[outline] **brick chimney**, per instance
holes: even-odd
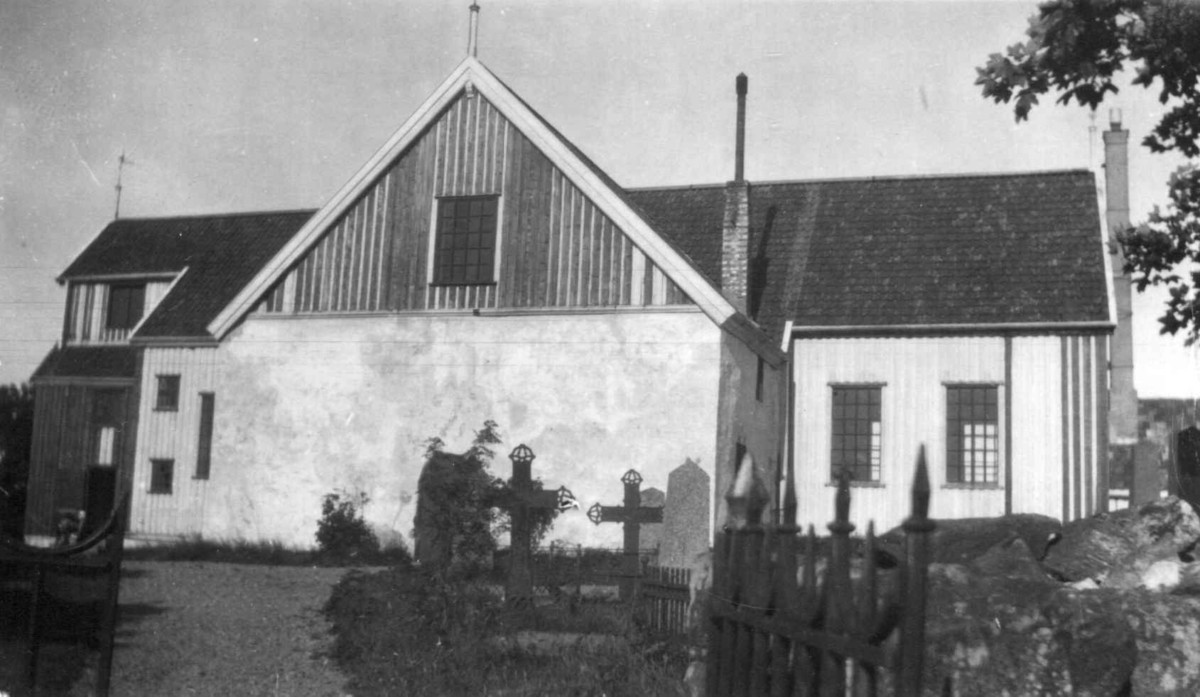
[[[1131,287],[1130,277],[1123,270],[1124,256],[1116,242],[1116,235],[1130,226],[1129,208],[1128,131],[1122,129],[1120,109],[1113,109],[1110,114],[1110,130],[1103,133],[1105,152],[1105,176],[1106,220],[1109,239],[1111,270],[1114,294],[1117,326],[1112,337],[1110,362],[1111,376],[1109,426],[1110,442],[1114,444],[1132,444],[1137,442],[1137,396],[1134,387]]]
[[[724,295],[738,311],[743,313],[747,312],[750,201],[749,186],[744,177],[745,123],[746,100],[748,80],[745,74],[739,74],[736,79],[737,115],[734,180],[727,183],[725,193],[725,207],[723,227],[721,288]]]

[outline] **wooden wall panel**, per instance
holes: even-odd
[[[215,421],[219,430],[222,417],[222,395],[216,392],[219,351],[213,348],[150,348],[145,351],[140,406],[143,417],[138,433],[133,482],[133,497],[130,525],[131,534],[146,536],[202,535],[204,510],[209,493],[209,483],[223,476],[223,464],[213,450],[208,479],[196,479],[202,401],[199,393],[215,393]],[[180,375],[179,405],[177,411],[156,411],[154,407],[157,375]],[[151,459],[171,459],[174,463],[172,490],[170,494],[150,493]]]
[[[616,225],[576,188],[531,141],[524,137],[481,95],[456,99],[291,270],[292,305],[275,297],[282,291],[274,288],[259,308],[265,312],[358,312],[508,308],[581,308],[691,304],[690,299],[643,256],[637,265],[633,261],[640,253]],[[499,194],[500,198],[495,283],[466,286],[431,286],[435,203],[439,197]]]
[[[94,386],[90,385],[42,383],[36,386],[35,417],[26,516],[26,535],[54,535],[59,508],[82,508],[84,504],[87,468],[95,463],[96,446],[92,434],[93,397],[98,390],[120,391],[124,411],[116,436],[113,465],[124,475],[131,467],[137,427],[133,387],[118,385]]]

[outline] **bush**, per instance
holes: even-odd
[[[360,510],[370,502],[368,496],[361,492],[356,495],[352,495],[344,491],[335,491],[324,496],[322,503],[322,516],[319,520],[316,535],[319,550],[324,554],[340,559],[349,559],[363,557],[374,557],[378,555],[380,548],[379,540],[362,517]]]

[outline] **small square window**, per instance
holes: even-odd
[[[180,386],[180,375],[157,375],[157,393],[155,405],[155,411],[177,411],[178,409]]]
[[[141,320],[144,308],[145,286],[139,283],[138,285],[115,285],[110,287],[109,291],[106,318],[106,329],[131,329]]]
[[[151,477],[149,493],[154,494],[171,494],[173,490],[173,479],[174,461],[171,459],[151,459]]]

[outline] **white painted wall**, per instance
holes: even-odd
[[[1004,489],[953,489],[945,487],[945,382],[1004,383],[1004,343],[1001,337],[935,337],[931,338],[869,338],[800,340],[795,343],[796,416],[795,429],[798,517],[802,525],[813,524],[821,534],[833,516],[834,489],[830,474],[832,383],[882,383],[882,452],[881,483],[877,486],[853,486],[851,518],[862,534],[868,521],[874,519],[878,533],[901,523],[909,512],[909,496],[919,447],[924,442],[933,490],[930,514],[936,518],[1001,515],[1004,509]],[[1006,396],[1001,388],[1001,414]]]
[[[202,533],[211,480],[195,479],[199,432],[201,392],[216,392],[223,358],[218,348],[147,348],[143,355],[136,451],[131,504],[131,531],[143,535],[189,535]],[[180,375],[179,405],[177,411],[155,411],[158,375]],[[171,494],[150,493],[150,459],[174,459],[174,474]],[[215,413],[220,414],[224,407],[221,394],[216,394]]]
[[[999,336],[818,339],[796,340],[793,372],[797,387],[794,427],[799,518],[823,532],[833,513],[834,489],[830,480],[832,383],[882,383],[882,473],[880,486],[853,486],[851,517],[861,533],[871,518],[880,532],[901,523],[909,513],[909,495],[919,445],[925,443],[932,489],[930,515],[936,519],[1002,515],[1005,511],[1005,432],[1011,428],[1012,512],[1075,518],[1089,512],[1071,509],[1064,515],[1063,486],[1087,487],[1074,481],[1087,468],[1091,487],[1098,485],[1098,469],[1104,455],[1097,426],[1101,422],[1103,358],[1098,348],[1104,337],[1077,339],[1080,355],[1088,350],[1090,358],[1064,375],[1061,357],[1064,339],[1058,335],[1012,337],[1011,395],[1005,389],[1004,338]],[[993,488],[963,488],[946,486],[946,382],[994,383],[1000,385],[1000,486]],[[1069,413],[1070,434],[1064,434],[1063,380],[1074,389],[1091,392],[1077,402],[1090,413]],[[1079,447],[1081,463],[1069,458],[1064,465],[1064,438],[1091,438],[1090,445]],[[1090,384],[1083,374],[1087,365],[1099,366],[1101,371]],[[1011,424],[1004,421],[1007,400],[1011,400]]]
[[[576,494],[583,509],[562,515],[549,537],[594,545],[620,546],[618,525],[593,526],[583,513],[592,503],[619,504],[623,494],[619,478],[630,466],[642,472],[646,487],[665,489],[667,473],[689,457],[713,474],[721,332],[698,310],[665,311],[511,315],[401,315],[345,317],[250,318],[217,349],[215,438],[212,467],[197,532],[212,538],[276,539],[294,545],[312,545],[322,495],[339,487],[365,491],[373,500],[364,513],[384,537],[402,535],[410,544],[416,489],[427,438],[441,437],[451,451],[463,451],[486,418],[497,420],[505,440],[492,471],[509,476],[508,451],[523,441],[537,453],[532,472],[552,489],[564,484]],[[138,478],[148,466],[150,435],[145,449],[139,449]],[[184,376],[182,392],[191,394],[198,383]]]
[[[1013,482],[1013,511],[1017,513],[1042,513],[1056,517],[1062,514],[1062,394],[1061,338],[1057,336],[1015,337],[1013,344],[1013,419],[1014,437],[1012,442]]]

